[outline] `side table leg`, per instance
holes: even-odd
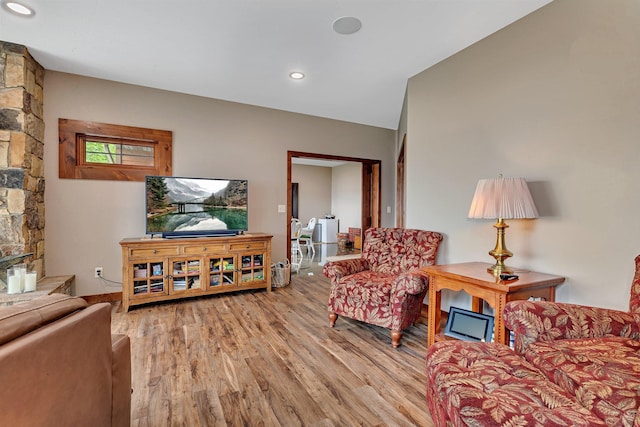
[[[441,311],[441,292],[437,291],[436,288],[433,277],[430,278],[428,313],[428,323],[427,327],[428,335],[427,346],[432,345],[435,341],[435,336],[440,333]]]
[[[482,313],[483,311],[482,303],[482,299],[478,297],[472,297],[472,299],[471,310],[477,313]]]
[[[504,324],[503,315],[503,310],[505,306],[506,302],[506,295],[498,295],[495,300],[494,313],[494,342],[509,345],[509,335]]]

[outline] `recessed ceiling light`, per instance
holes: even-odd
[[[361,21],[354,17],[341,17],[333,22],[333,27],[334,31],[340,34],[347,35],[352,34],[357,32],[361,29],[362,25]]]
[[[290,78],[297,80],[303,79],[305,77],[304,73],[296,71],[295,72],[291,72],[289,75]]]
[[[35,12],[30,8],[22,4],[15,2],[6,2],[5,5],[11,11],[22,16],[30,16],[34,15]]]

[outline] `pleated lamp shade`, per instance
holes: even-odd
[[[523,219],[538,218],[538,213],[527,184],[525,178],[510,178],[501,177],[493,179],[479,179],[467,218],[484,219]]]

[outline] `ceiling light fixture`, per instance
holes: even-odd
[[[14,2],[5,2],[4,4],[6,8],[7,8],[12,12],[21,16],[33,16],[35,13],[32,9],[20,3]]]
[[[354,34],[360,30],[362,26],[362,24],[360,20],[354,17],[342,17],[337,19],[333,23],[333,28],[336,33],[346,35]]]
[[[300,80],[304,78],[305,76],[305,74],[301,72],[297,71],[296,71],[289,73],[289,77],[295,80]]]

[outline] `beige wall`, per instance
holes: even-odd
[[[307,224],[310,218],[322,218],[327,213],[331,211],[332,195],[332,169],[328,167],[292,164],[291,170],[292,182],[298,182],[299,186],[298,191],[298,198],[299,218],[303,224]]]
[[[143,183],[87,180],[62,180],[58,178],[58,136],[57,121],[59,117],[169,130],[173,130],[173,173],[177,176],[193,176],[249,179],[249,230],[274,234],[273,259],[285,258],[287,215],[277,211],[278,205],[286,203],[287,150],[377,159],[382,160],[383,189],[391,189],[393,180],[392,158],[394,149],[395,131],[291,113],[54,72],[47,71],[45,81],[46,262],[48,275],[77,274],[77,295],[86,295],[120,291],[121,285],[107,286],[93,277],[94,267],[103,266],[106,279],[121,281],[121,254],[118,242],[124,237],[141,236],[145,234]],[[384,204],[392,204],[393,193],[383,191],[382,200]],[[394,214],[384,214],[383,223],[392,224]]]
[[[567,276],[567,282],[558,289],[558,300],[624,309],[628,308],[628,294],[633,274],[633,259],[640,251],[640,227],[637,220],[640,209],[640,24],[640,3],[636,0],[557,0],[488,38],[410,79],[408,93],[408,178],[407,225],[442,231],[447,234],[439,262],[491,261],[487,251],[494,247],[495,233],[491,221],[473,221],[465,218],[478,179],[494,177],[500,172],[507,176],[522,176],[528,180],[542,218],[532,221],[508,221],[506,244],[515,254],[508,265]]]

